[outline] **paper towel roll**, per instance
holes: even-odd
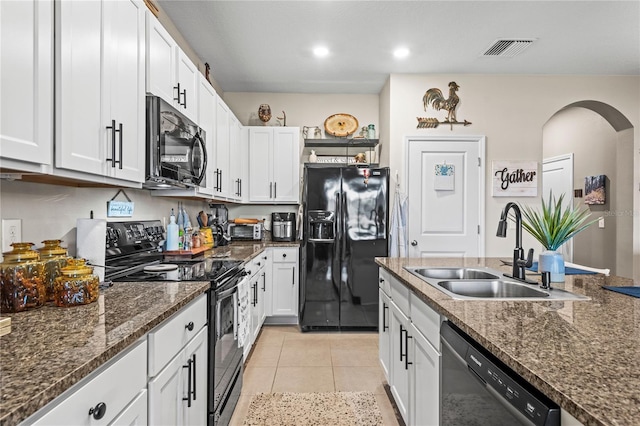
[[[106,239],[106,219],[77,219],[76,250],[76,256],[85,259],[90,263],[97,265],[105,265]],[[104,267],[94,267],[94,274],[98,275],[101,282],[104,281],[105,271]]]

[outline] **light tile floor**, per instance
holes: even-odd
[[[369,391],[374,393],[385,425],[398,425],[392,406],[383,386],[385,381],[378,359],[378,335],[374,333],[301,333],[296,326],[264,326],[244,370],[242,392],[231,421],[231,425],[242,425],[253,394],[268,392],[320,392],[343,391]]]

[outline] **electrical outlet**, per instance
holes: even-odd
[[[598,221],[598,225],[600,229],[605,228],[605,221],[604,217],[600,217]]]
[[[2,219],[2,251],[4,252],[12,250],[11,244],[16,242],[20,242],[22,238],[21,231],[21,219]]]

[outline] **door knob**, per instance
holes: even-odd
[[[416,240],[412,240],[411,243],[412,246],[417,246],[418,244]]]

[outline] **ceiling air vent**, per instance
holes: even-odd
[[[520,53],[535,41],[537,39],[498,39],[490,46],[485,50],[482,56],[514,57]]]

